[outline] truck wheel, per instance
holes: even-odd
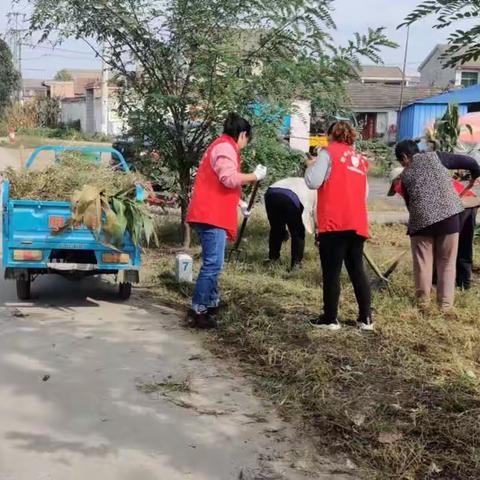
[[[119,283],[119,296],[121,300],[127,300],[131,297],[132,284],[128,282],[126,283]]]
[[[16,280],[16,284],[17,298],[20,300],[26,300],[30,299],[31,291],[31,282],[30,277],[26,279],[22,278]]]

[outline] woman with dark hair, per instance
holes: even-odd
[[[437,272],[437,303],[442,311],[447,312],[454,306],[456,275],[456,264],[462,220],[464,209],[461,199],[480,175],[480,167],[474,159],[468,156],[439,152],[420,153],[417,142],[410,140],[406,140],[397,144],[395,151],[398,160],[404,168],[400,176],[401,186],[409,213],[408,233],[411,238],[411,243],[417,299],[422,307],[429,306],[432,287],[433,271]],[[473,181],[459,195],[453,186],[449,170],[469,170]]]
[[[341,285],[339,280],[344,262],[352,283],[359,308],[358,323],[360,329],[367,331],[373,330],[371,306],[371,289],[364,269],[363,258],[364,241],[368,238],[367,194],[368,190],[367,179],[368,162],[363,156],[355,151],[356,132],[348,122],[340,121],[331,126],[329,130],[329,146],[320,152],[317,160],[310,164],[305,175],[306,185],[313,190],[317,190],[317,223],[320,257],[322,266],[324,314],[310,323],[315,327],[332,330],[341,329],[338,319],[338,311]]]
[[[252,137],[251,126],[248,121],[235,114],[230,114],[225,121],[223,134],[208,147],[199,165],[187,216],[187,221],[199,235],[202,248],[202,266],[195,287],[189,319],[191,325],[198,328],[212,328],[216,327],[215,316],[219,304],[218,279],[223,267],[226,240],[235,241],[237,230],[237,209],[240,205],[243,215],[248,216],[246,204],[241,201],[241,185],[251,184],[264,179],[267,172],[266,166],[258,165],[253,173],[244,174],[240,172],[241,162],[240,151],[247,146]]]

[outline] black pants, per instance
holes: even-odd
[[[458,287],[467,289],[470,288],[471,283],[473,260],[473,246],[476,222],[477,209],[466,209],[461,218],[461,223],[462,227],[460,232],[458,253],[457,258],[457,267],[456,282]]]
[[[342,267],[344,263],[354,288],[356,298],[359,308],[359,316],[358,320],[363,321],[371,317],[371,291],[369,282],[365,272],[363,261],[363,251],[365,239],[352,231],[336,232],[319,234],[319,247],[323,278],[323,290],[324,312],[325,319],[330,322],[334,322],[337,318],[341,287],[340,280]]]
[[[305,245],[305,229],[302,218],[303,206],[298,207],[292,199],[283,193],[275,192],[268,190],[265,196],[265,203],[268,219],[270,224],[269,247],[269,260],[278,260],[280,256],[282,244],[288,238],[287,227],[291,238],[291,266],[292,268],[303,260]]]

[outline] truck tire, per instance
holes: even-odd
[[[31,281],[29,277],[27,278],[16,279],[16,286],[17,298],[20,300],[29,300],[31,295]]]
[[[128,282],[124,283],[119,283],[119,298],[122,300],[127,300],[131,297],[132,284]]]

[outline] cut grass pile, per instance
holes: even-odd
[[[480,309],[480,290],[477,283],[471,291],[458,293],[456,314],[446,319],[433,309],[428,313],[420,313],[415,306],[410,256],[406,256],[399,268],[392,276],[394,295],[383,292],[374,294],[374,305],[377,330],[374,334],[363,334],[348,324],[340,333],[317,332],[308,325],[308,320],[320,313],[321,303],[320,270],[317,252],[310,238],[303,269],[287,274],[288,257],[280,266],[268,268],[261,265],[267,254],[267,226],[264,220],[256,218],[248,227],[247,240],[243,246],[247,261],[237,265],[227,264],[221,279],[222,297],[227,306],[221,317],[219,330],[209,335],[208,344],[216,353],[238,359],[258,380],[258,390],[276,403],[284,415],[301,414],[321,450],[347,454],[358,465],[366,479],[480,479]],[[150,259],[157,272],[152,293],[165,303],[187,309],[192,287],[174,284],[174,255],[152,252]],[[378,263],[386,262],[409,246],[404,226],[372,226],[373,239],[365,247]],[[345,324],[354,322],[357,313],[352,288],[345,280],[340,313]],[[171,234],[172,226],[163,227],[165,237]],[[194,249],[197,269],[199,249]]]
[[[14,199],[53,200],[69,201],[75,191],[80,190],[86,185],[90,185],[104,191],[110,197],[121,191],[134,187],[137,183],[144,184],[146,179],[135,173],[126,173],[104,164],[99,165],[94,161],[75,154],[64,154],[58,162],[50,165],[41,171],[26,169],[19,170],[7,167],[2,176],[10,181],[10,197]]]

